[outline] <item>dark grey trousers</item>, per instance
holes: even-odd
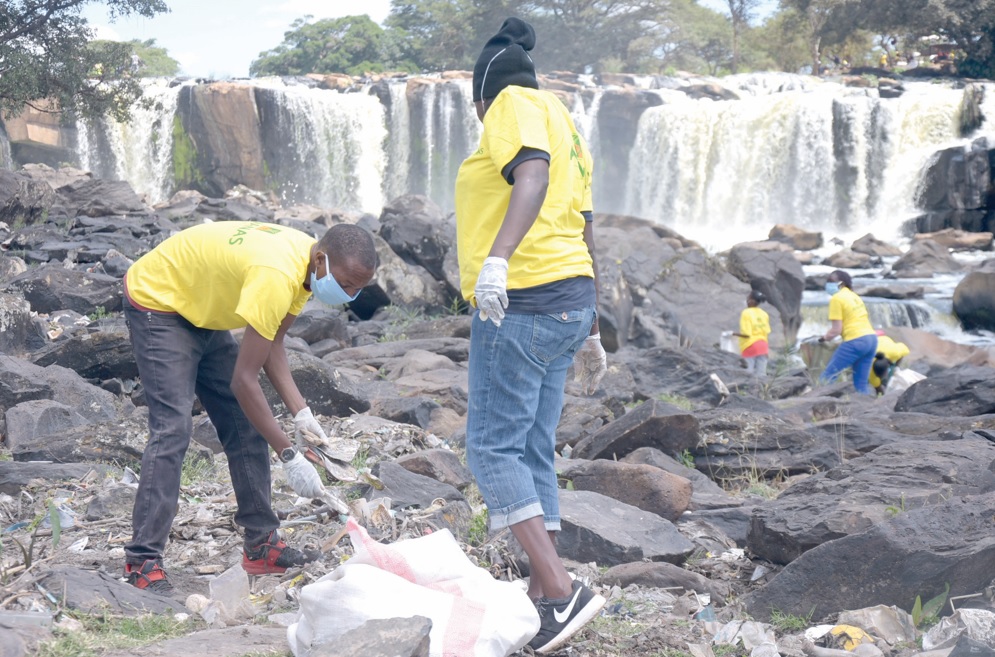
[[[149,439],[142,458],[139,487],[133,512],[133,539],[125,547],[127,563],[138,565],[148,559],[161,558],[178,505],[182,463],[192,435],[192,411],[195,395],[201,401],[217,431],[227,458],[238,509],[233,520],[245,530],[245,546],[259,545],[280,523],[271,506],[271,483],[268,444],[248,420],[229,388],[239,347],[230,332],[197,328],[179,315],[141,311],[135,308],[126,299],[123,304],[132,344],[149,411]]]

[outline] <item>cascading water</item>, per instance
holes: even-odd
[[[77,141],[76,150],[81,167],[89,170],[99,177],[128,181],[139,195],[144,195],[150,204],[166,200],[174,190],[172,160],[173,126],[180,90],[180,85],[170,86],[166,80],[151,80],[144,85],[143,100],[132,107],[132,120],[126,124],[107,118],[88,122],[82,121],[77,124]]]
[[[278,195],[287,203],[308,203],[326,207],[351,208],[379,214],[384,204],[382,184],[385,167],[383,149],[386,133],[383,105],[374,97],[361,93],[337,93],[302,85],[289,85],[278,79],[265,79],[256,82],[262,93],[273,95],[265,104],[274,111],[261,118],[260,129],[269,143],[287,145],[266,161]]]
[[[0,169],[5,169],[9,170],[13,168],[13,160],[12,160],[9,140],[5,129],[0,122]]]
[[[964,91],[923,83],[911,83],[901,98],[880,99],[862,90],[825,83],[808,90],[783,92],[731,101],[692,100],[679,91],[660,91],[665,104],[645,111],[640,119],[638,136],[630,157],[626,212],[663,222],[690,236],[720,236],[729,243],[709,245],[722,246],[757,237],[749,231],[784,223],[841,234],[876,229],[884,239],[895,236],[902,222],[915,214],[914,194],[923,166],[936,149],[957,142],[959,108]]]
[[[410,138],[396,138],[397,135],[410,135],[410,110],[407,100],[407,82],[398,82],[388,84],[388,89],[390,100],[388,118],[388,129],[391,136],[386,147],[388,165],[384,185],[386,199],[391,200],[408,193],[409,189],[408,183],[411,154],[410,149],[411,145]]]
[[[597,119],[602,99],[605,91],[599,88],[595,91],[588,104],[585,103],[583,94],[576,94],[570,112],[577,129],[587,142],[590,150],[591,155],[596,167],[600,157],[600,137]]]

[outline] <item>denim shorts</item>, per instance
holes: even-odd
[[[552,531],[560,529],[557,477],[554,467],[556,429],[561,415],[566,376],[574,355],[589,334],[595,317],[595,308],[591,306],[567,312],[548,314],[507,314],[499,327],[476,314],[472,322],[469,358],[469,400],[467,418],[467,459],[488,509],[491,531],[496,530],[542,515],[546,528]]]

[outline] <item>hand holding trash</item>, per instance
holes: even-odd
[[[293,459],[283,464],[287,480],[294,491],[302,497],[323,499],[327,491],[316,469],[305,457],[301,451],[297,451]]]
[[[499,257],[487,257],[479,274],[475,286],[474,293],[481,320],[491,319],[496,326],[500,326],[508,304],[507,288],[508,261]]]
[[[593,394],[607,371],[607,360],[606,353],[602,345],[599,332],[586,338],[583,344],[575,355],[574,360],[575,380],[581,383],[585,393],[589,395]]]
[[[325,448],[330,446],[329,440],[323,429],[314,416],[310,408],[306,406],[294,416],[295,437],[298,447],[302,449],[306,447],[305,442]]]

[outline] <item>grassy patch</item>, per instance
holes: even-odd
[[[148,615],[133,617],[85,616],[76,617],[83,625],[83,630],[78,632],[58,632],[54,639],[40,644],[36,656],[41,657],[96,657],[110,649],[129,648],[136,648],[187,634],[198,628],[190,621],[178,621],[173,616],[157,615]]]
[[[803,631],[809,627],[813,611],[810,611],[808,615],[802,616],[784,613],[779,610],[772,609],[770,618],[770,622],[773,627],[782,633],[795,633]]]
[[[189,487],[213,478],[215,471],[215,465],[212,459],[206,458],[196,452],[189,451],[184,459],[181,471],[181,487]]]
[[[479,546],[486,542],[488,537],[488,512],[485,507],[474,514],[471,519],[467,537],[467,542],[474,546]]]
[[[693,410],[694,406],[691,400],[680,395],[667,393],[660,393],[657,397],[658,400],[688,411]]]
[[[382,342],[389,342],[407,340],[406,331],[416,322],[426,319],[424,312],[419,308],[407,308],[395,305],[391,305],[384,309],[388,319],[387,319],[384,332],[377,341]]]

